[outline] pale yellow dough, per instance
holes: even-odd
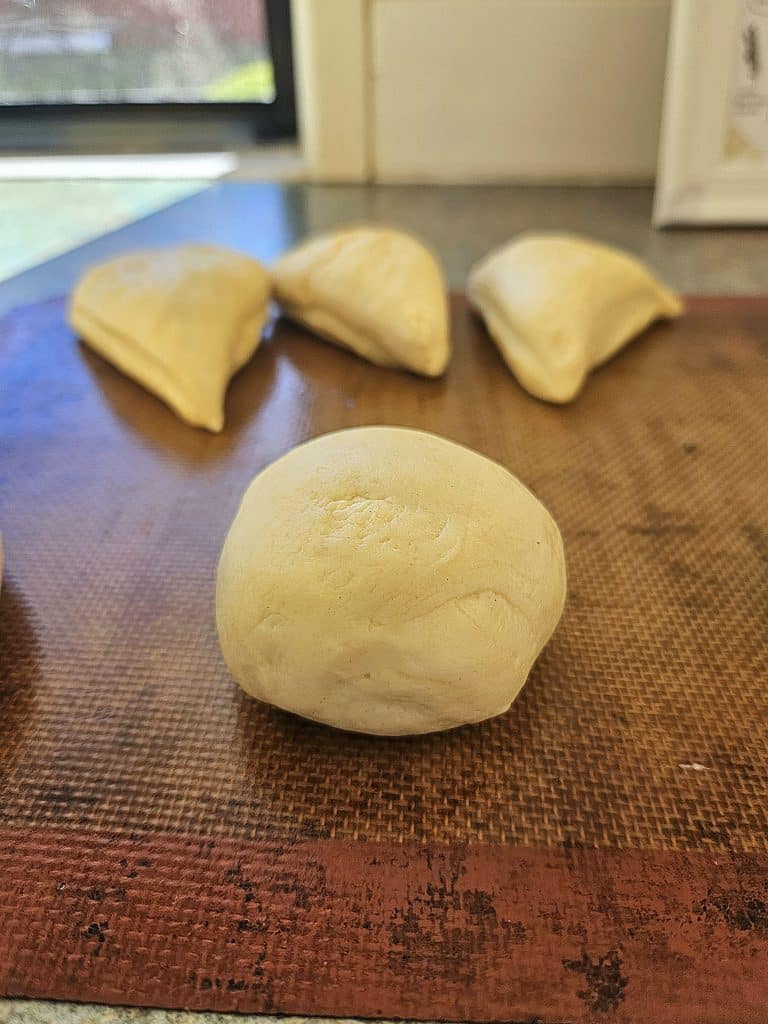
[[[258,345],[267,316],[271,285],[268,273],[257,260],[217,246],[200,244],[129,253],[89,269],[79,282],[72,296],[69,318],[72,327],[90,347],[165,402],[186,422],[218,433],[224,426],[224,398],[230,378],[251,356]]]
[[[580,392],[589,371],[605,361],[657,318],[679,316],[684,308],[679,296],[659,282],[641,262],[619,250],[575,236],[528,234],[517,239],[481,260],[470,272],[467,293],[471,304],[480,312],[505,361],[524,388],[537,397],[557,403],[569,402]]]
[[[235,679],[251,696],[311,719],[346,730],[384,735],[420,734],[480,721],[505,712],[523,686],[532,665],[559,622],[565,600],[566,572],[562,540],[555,521],[532,493],[503,467],[471,450],[431,434],[395,427],[365,427],[324,435],[293,450],[260,473],[249,486],[225,542],[218,567],[216,614],[222,653]]]
[[[388,228],[356,227],[311,239],[283,256],[273,268],[276,295],[287,316],[305,325],[320,336],[345,347],[376,364],[391,367],[401,367],[429,377],[443,374],[450,357],[449,320],[445,285],[439,267],[428,249],[409,235]]]

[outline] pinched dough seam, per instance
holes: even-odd
[[[85,324],[87,333],[83,332],[83,339],[88,346],[123,372],[179,409],[189,405],[189,397],[178,385],[178,381],[170,376],[169,367],[152,352],[128,334],[92,313],[81,304],[75,304],[72,311],[72,320],[80,319]],[[161,387],[165,389],[165,394],[137,377],[137,374],[146,374],[147,370],[154,370],[160,379]],[[110,343],[119,347],[115,350],[94,341],[90,335],[89,326],[106,336]],[[125,368],[126,362],[119,351],[122,347],[134,363],[134,368],[130,370]],[[80,330],[75,323],[75,330]]]
[[[329,316],[326,310],[316,306],[307,304],[301,306],[286,300],[280,300],[280,304],[287,317],[301,324],[325,340],[342,347],[355,354],[374,362],[374,357],[386,360],[382,365],[393,367],[402,366],[402,360],[394,355],[378,338],[373,338],[360,328],[351,325],[338,315]],[[362,346],[369,345],[369,351],[364,352],[357,349],[345,338],[333,333],[330,327],[320,327],[312,320],[317,313],[321,314],[323,320],[336,321],[339,330],[354,338],[359,345],[362,336]]]
[[[82,330],[73,322],[78,318],[86,329],[82,337],[87,346],[123,373],[170,406],[185,420],[209,426],[211,422],[210,410],[205,410],[202,416],[199,405],[207,405],[211,399],[216,405],[215,418],[223,417],[222,405],[228,384],[237,371],[248,361],[259,346],[269,311],[266,303],[262,309],[247,307],[230,326],[227,342],[227,363],[222,381],[214,381],[216,391],[210,395],[201,395],[195,380],[191,388],[187,388],[183,377],[173,375],[171,366],[143,343],[79,304],[73,305],[72,320],[76,330]],[[246,343],[251,336],[244,328],[252,320],[256,341],[253,347]],[[107,346],[95,340],[89,325],[109,340]],[[157,385],[148,379],[148,373],[157,376]],[[206,381],[210,381],[211,375],[207,374]]]

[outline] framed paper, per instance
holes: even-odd
[[[677,224],[768,224],[768,0],[674,0],[670,33],[660,151],[653,221],[658,226]]]

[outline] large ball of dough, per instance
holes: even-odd
[[[562,614],[566,588],[564,552],[558,527],[542,504],[506,469],[471,450],[428,433],[392,427],[367,427],[327,434],[296,448],[256,476],[248,489],[225,542],[218,569],[217,621],[222,652],[233,675],[250,695],[284,709],[342,729],[384,735],[427,733],[483,720],[508,710]]]

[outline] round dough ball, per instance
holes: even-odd
[[[476,722],[504,713],[521,689],[533,663],[559,622],[565,600],[566,576],[562,540],[556,524],[542,504],[506,469],[469,449],[428,433],[392,427],[368,427],[327,434],[296,448],[261,472],[249,486],[227,537],[218,567],[217,622],[223,656],[236,680],[252,696],[305,717],[347,730],[383,735],[421,734]]]

